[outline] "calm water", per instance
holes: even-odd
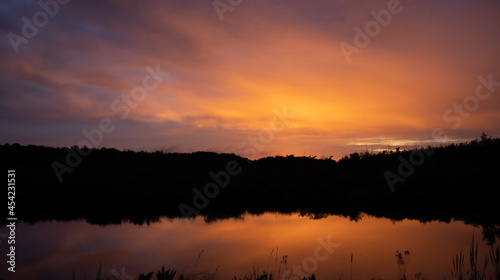
[[[416,272],[421,272],[431,279],[450,278],[451,257],[462,249],[466,256],[466,267],[468,267],[468,253],[473,233],[479,242],[480,266],[489,247],[482,240],[481,229],[458,222],[446,223],[435,222],[424,224],[417,221],[406,220],[398,222],[366,216],[357,222],[341,217],[333,216],[318,220],[314,220],[296,215],[266,214],[261,216],[246,215],[242,220],[227,220],[206,224],[201,217],[187,224],[184,220],[163,220],[159,223],[141,226],[126,224],[102,227],[80,222],[58,222],[38,223],[34,225],[22,224],[17,225],[17,254],[16,273],[8,272],[5,264],[7,247],[5,239],[0,240],[2,268],[0,276],[9,279],[71,279],[73,268],[76,272],[76,279],[94,279],[101,261],[104,275],[118,279],[126,279],[123,274],[132,276],[156,270],[163,265],[185,273],[216,272],[216,279],[231,279],[235,276],[242,277],[253,269],[279,272],[283,275],[286,270],[299,267],[303,273],[314,270],[318,279],[351,279],[351,253],[353,257],[352,269],[353,279],[397,279],[398,271],[395,255],[396,251],[410,250],[407,272],[411,279]],[[284,255],[288,256],[286,266],[280,262]],[[0,233],[7,232],[4,227]]]

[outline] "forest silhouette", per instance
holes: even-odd
[[[64,174],[64,180],[60,182],[55,174],[52,164],[56,161],[64,164],[69,149],[29,145],[5,144],[0,146],[2,170],[16,169],[16,215],[19,220],[31,223],[50,220],[65,221],[83,219],[90,223],[103,225],[120,223],[124,221],[140,224],[158,221],[162,217],[174,218],[187,216],[180,210],[180,205],[194,210],[208,222],[220,219],[241,217],[244,213],[261,214],[265,212],[298,213],[315,218],[337,215],[347,216],[354,220],[358,219],[361,213],[398,220],[407,218],[419,220],[423,222],[436,220],[446,222],[458,220],[483,227],[486,234],[497,235],[500,231],[500,209],[499,205],[500,189],[500,139],[488,137],[483,134],[481,138],[467,143],[407,150],[385,151],[377,153],[354,153],[337,161],[330,158],[279,156],[251,160],[232,154],[219,154],[211,152],[179,153],[120,151],[108,148],[92,149],[72,147],[73,151],[87,154],[73,170]],[[218,181],[211,175],[226,170],[229,162],[237,165],[239,173],[230,177],[230,182],[211,197],[205,197],[208,202],[197,199],[207,205],[199,209],[193,205],[194,187],[203,195],[204,186]],[[385,175],[389,171],[397,175],[401,164],[401,158],[408,160],[411,154],[419,151],[424,154],[433,151],[411,174],[395,184],[395,192],[391,191]]]

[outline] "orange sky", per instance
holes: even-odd
[[[479,76],[500,82],[500,3],[496,1],[335,1],[243,1],[220,19],[211,1],[150,1],[140,2],[109,0],[91,4],[74,1],[64,4],[28,42],[14,46],[8,34],[23,36],[23,16],[33,22],[33,14],[43,9],[34,1],[14,1],[0,4],[2,41],[0,45],[2,74],[0,78],[0,142],[57,146],[72,146],[86,139],[81,130],[98,129],[101,118],[109,118],[117,128],[104,136],[98,146],[135,149],[189,152],[200,150],[234,153],[249,156],[241,147],[248,148],[248,137],[256,137],[268,130],[276,111],[286,110],[293,117],[283,130],[273,132],[270,141],[260,141],[256,156],[287,154],[343,157],[348,153],[365,150],[372,143],[375,149],[391,146],[412,146],[428,143],[434,128],[445,129],[447,137],[438,141],[464,141],[479,137],[483,131],[491,135],[500,136],[500,86],[495,85],[489,97],[479,102],[467,117],[460,117],[460,125],[456,128],[458,113],[453,110],[445,120],[443,114],[466,99],[473,100]],[[349,63],[340,48],[341,42],[354,45],[355,27],[363,28],[374,19],[370,12],[385,10],[392,3],[401,9],[359,53],[353,54]],[[110,108],[113,101],[131,93],[134,87],[142,85],[148,66],[170,74],[161,82],[124,117]],[[481,92],[489,92],[485,86]]]

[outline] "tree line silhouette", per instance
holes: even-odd
[[[235,161],[242,170],[239,174],[231,177],[229,185],[220,190],[199,213],[208,222],[224,218],[239,217],[246,212],[256,214],[267,212],[291,213],[298,212],[316,219],[330,215],[342,215],[357,219],[361,213],[398,220],[406,218],[428,221],[436,220],[448,222],[453,219],[484,226],[491,232],[497,232],[500,224],[500,208],[498,204],[500,193],[500,139],[488,137],[484,133],[481,138],[467,143],[453,144],[435,148],[432,155],[408,177],[397,185],[395,192],[391,191],[383,174],[388,170],[398,170],[401,155],[407,159],[412,151],[385,151],[377,153],[353,153],[337,161],[329,158],[286,156],[267,157],[252,161],[233,154],[219,154],[210,152],[178,153],[120,151],[108,148],[85,150],[88,154],[72,172],[65,174],[63,182],[59,182],[52,167],[54,161],[64,162],[68,149],[29,145],[5,144],[0,146],[1,164],[3,170],[16,169],[16,215],[19,220],[34,223],[39,221],[56,220],[64,221],[82,219],[95,224],[115,224],[127,221],[139,224],[153,222],[162,217],[174,218],[182,216],[178,206],[181,202],[191,206],[195,194],[192,188],[197,188],[203,193],[203,186],[213,181],[208,173],[225,170],[228,162]],[[432,147],[417,149],[423,151]]]

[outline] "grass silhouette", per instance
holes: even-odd
[[[487,279],[496,280],[500,280],[500,245],[495,243],[489,245],[490,251],[485,256],[482,268],[481,270],[478,265],[478,244],[474,239],[473,234],[471,245],[469,252],[469,269],[465,271],[465,256],[462,250],[452,258],[452,265],[450,272],[452,280],[482,280]],[[291,277],[280,274],[282,265],[286,271],[288,255],[283,255],[278,263],[278,248],[273,248],[267,266],[267,270],[261,271],[253,265],[252,271],[247,273],[242,277],[238,277],[234,276],[232,280],[277,280],[281,279],[286,280]],[[217,279],[217,268],[213,273],[193,271],[187,274],[179,273],[173,269],[166,270],[164,265],[162,268],[156,272],[156,280],[212,280]],[[413,278],[407,277],[407,267],[410,262],[411,256],[410,251],[406,250],[402,252],[396,251],[395,256],[399,274],[398,280],[407,280],[411,279],[420,280],[427,280],[430,279],[421,272],[415,273]],[[99,268],[96,276],[96,280],[100,280],[117,279],[102,275],[102,264],[99,262]],[[153,272],[146,274],[139,274],[137,280],[152,280]],[[486,269],[490,261],[493,266],[493,275],[486,275]],[[302,280],[317,280],[314,272],[311,276],[302,278]],[[199,261],[203,251],[199,255],[196,263]],[[73,275],[72,279],[75,279],[75,272],[73,269]],[[354,261],[351,253],[351,263]],[[340,276],[337,278],[341,280],[344,278]],[[298,279],[295,275],[292,279]],[[352,271],[350,277],[352,278]],[[375,280],[375,278],[370,279]]]
[[[461,249],[460,253],[452,257],[453,269],[450,268],[452,279],[459,280],[463,280],[464,278],[464,255]]]

